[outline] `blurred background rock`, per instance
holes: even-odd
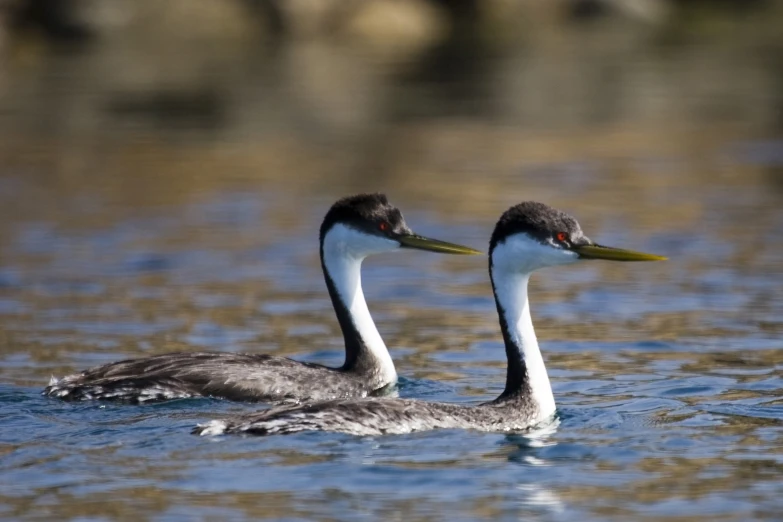
[[[499,205],[516,201],[518,195],[502,197],[512,174],[539,164],[602,161],[641,188],[668,175],[686,175],[699,183],[716,176],[746,175],[737,170],[698,167],[702,159],[746,140],[765,142],[761,154],[780,154],[777,138],[783,126],[783,4],[761,0],[556,0],[286,0],[1,0],[3,73],[0,77],[0,160],[6,173],[22,171],[75,190],[107,188],[119,199],[137,195],[133,204],[200,191],[208,181],[259,180],[293,190],[301,186],[328,188],[329,194],[376,189],[428,194],[437,209],[470,190],[472,197],[462,203],[493,215]],[[657,178],[631,173],[618,159],[687,158],[687,173],[665,168]],[[150,182],[146,190],[126,191],[126,187]],[[540,188],[539,197],[552,195]]]

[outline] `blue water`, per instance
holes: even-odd
[[[714,17],[704,6],[658,10],[615,2],[589,21],[561,16],[566,2],[520,2],[532,10],[501,7],[474,33],[450,40],[447,25],[421,30],[404,13],[436,2],[353,2],[354,6],[412,4],[388,24],[357,21],[359,34],[342,34],[352,24],[303,22],[282,38],[261,38],[246,12],[221,12],[249,2],[206,2],[203,12],[187,2],[123,3],[85,16],[99,26],[94,40],[67,49],[9,32],[0,34],[0,370],[0,519],[29,521],[334,520],[783,521],[783,166],[780,9],[775,2],[749,2],[747,17],[718,1]],[[386,191],[417,233],[484,249],[500,212],[524,199],[541,201],[574,214],[587,235],[599,243],[668,255],[667,263],[590,263],[541,271],[531,282],[532,314],[559,410],[556,429],[528,436],[454,431],[366,438],[320,433],[264,438],[191,436],[196,423],[264,407],[211,400],[187,400],[144,406],[62,402],[39,395],[50,378],[120,359],[178,351],[248,351],[336,365],[342,361],[342,341],[320,271],[317,248],[319,220],[335,198],[362,191]],[[495,398],[504,386],[505,358],[484,259],[402,252],[366,260],[363,270],[364,295],[401,376],[399,396],[472,404]],[[406,31],[402,37],[362,37],[374,28]]]
[[[234,437],[211,439],[188,435],[194,423],[219,415],[258,408],[208,400],[186,400],[146,407],[62,403],[40,397],[36,388],[3,385],[0,395],[3,419],[3,516],[47,517],[65,510],[84,517],[93,509],[110,516],[114,509],[165,520],[178,517],[289,518],[329,517],[355,519],[392,516],[469,519],[484,516],[551,520],[641,517],[657,518],[686,513],[742,519],[776,517],[780,509],[781,413],[774,396],[783,386],[779,369],[735,369],[730,375],[686,370],[684,363],[638,365],[633,361],[648,354],[644,346],[629,345],[625,356],[609,357],[634,369],[607,375],[595,371],[552,370],[560,421],[556,432],[538,437],[446,431],[399,436],[365,438],[317,433],[262,439]],[[463,400],[460,389],[473,380],[482,381],[481,358],[479,354],[464,363],[466,378],[454,385],[403,380],[401,395],[437,400]],[[555,350],[556,355],[575,354],[573,349]],[[581,350],[596,349],[589,342]]]
[[[143,219],[107,213],[107,225],[83,229],[24,219],[12,222],[1,269],[2,360],[0,366],[0,518],[33,520],[184,519],[420,519],[657,520],[673,516],[727,520],[777,519],[783,511],[783,410],[780,399],[783,388],[780,241],[762,241],[776,236],[781,211],[755,186],[753,199],[737,202],[715,198],[736,215],[755,204],[776,215],[761,228],[713,216],[710,229],[692,241],[652,224],[627,234],[615,223],[590,227],[596,216],[587,212],[582,225],[596,240],[671,255],[669,263],[612,266],[598,263],[540,273],[532,288],[534,315],[558,405],[557,429],[531,436],[450,431],[367,438],[318,433],[266,438],[199,438],[189,432],[200,421],[264,407],[213,400],[184,400],[145,406],[63,402],[39,396],[47,377],[122,358],[176,350],[239,350],[276,353],[328,364],[340,364],[341,342],[319,272],[313,229],[327,205],[324,198],[305,198],[309,211],[283,234],[268,233],[286,224],[285,213],[257,188],[244,195],[231,191],[214,191],[195,206],[174,204]],[[365,268],[365,288],[373,314],[398,366],[400,396],[477,404],[502,390],[505,362],[483,259],[448,258],[416,253],[369,260]],[[492,221],[492,207],[464,223],[439,215],[410,213],[409,224],[423,233],[480,246]],[[730,258],[746,244],[763,245],[737,263]]]

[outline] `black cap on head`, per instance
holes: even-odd
[[[490,255],[497,244],[502,242],[510,236],[519,233],[525,233],[541,242],[542,244],[567,246],[592,243],[585,237],[578,222],[570,215],[539,202],[527,201],[509,208],[501,217],[496,225],[490,240]],[[558,238],[558,234],[565,234],[565,236]]]
[[[412,233],[405,221],[400,210],[388,202],[386,195],[378,193],[372,194],[360,194],[343,198],[334,203],[325,216],[320,229],[320,240],[323,241],[325,235],[334,225],[340,223],[370,234],[391,237],[396,235]]]

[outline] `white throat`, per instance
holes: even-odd
[[[508,329],[508,333],[511,341],[518,349],[527,371],[527,381],[530,388],[532,400],[538,405],[541,421],[555,413],[555,402],[545,365],[537,340],[532,321],[527,291],[530,274],[510,273],[494,271],[493,276],[497,298],[504,313],[504,318]]]
[[[518,353],[525,365],[532,400],[539,406],[539,420],[544,420],[555,413],[555,402],[545,365],[537,340],[532,321],[528,296],[528,283],[532,272],[539,268],[575,262],[579,257],[574,253],[543,244],[524,234],[517,234],[496,245],[492,254],[492,276],[497,299],[503,312],[510,340]]]
[[[385,344],[382,339],[370,314],[363,292],[361,282],[361,265],[365,257],[369,255],[399,249],[399,243],[388,239],[363,233],[345,225],[337,224],[332,227],[323,239],[323,259],[325,267],[343,303],[348,310],[354,325],[364,344],[374,359],[373,364],[377,366],[377,375],[386,383],[396,382],[397,377],[395,367]]]

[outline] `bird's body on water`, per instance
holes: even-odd
[[[620,261],[649,261],[665,259],[659,256],[597,245],[584,235],[578,222],[571,216],[541,203],[525,202],[510,208],[501,216],[491,237],[489,255],[489,271],[507,357],[506,385],[502,394],[494,400],[477,406],[468,406],[411,399],[380,397],[313,402],[291,407],[281,407],[252,414],[212,421],[198,426],[193,432],[201,435],[232,434],[264,435],[287,434],[305,431],[329,431],[360,435],[400,434],[427,430],[451,428],[498,432],[523,431],[551,419],[555,415],[556,406],[548,376],[532,323],[528,293],[528,283],[532,273],[540,268],[572,264],[587,259],[602,259]]]
[[[395,385],[397,375],[393,362],[369,312],[361,284],[361,264],[367,256],[403,249],[416,249],[449,254],[480,254],[478,250],[416,235],[410,230],[399,209],[389,203],[384,194],[361,194],[338,200],[327,213],[320,228],[320,258],[326,284],[344,339],[346,356],[343,366],[333,368],[265,354],[211,352],[193,353],[187,352],[171,353],[110,363],[59,379],[53,378],[42,394],[66,400],[110,400],[138,403],[193,397],[214,397],[242,401],[287,402],[349,398],[384,393]]]

